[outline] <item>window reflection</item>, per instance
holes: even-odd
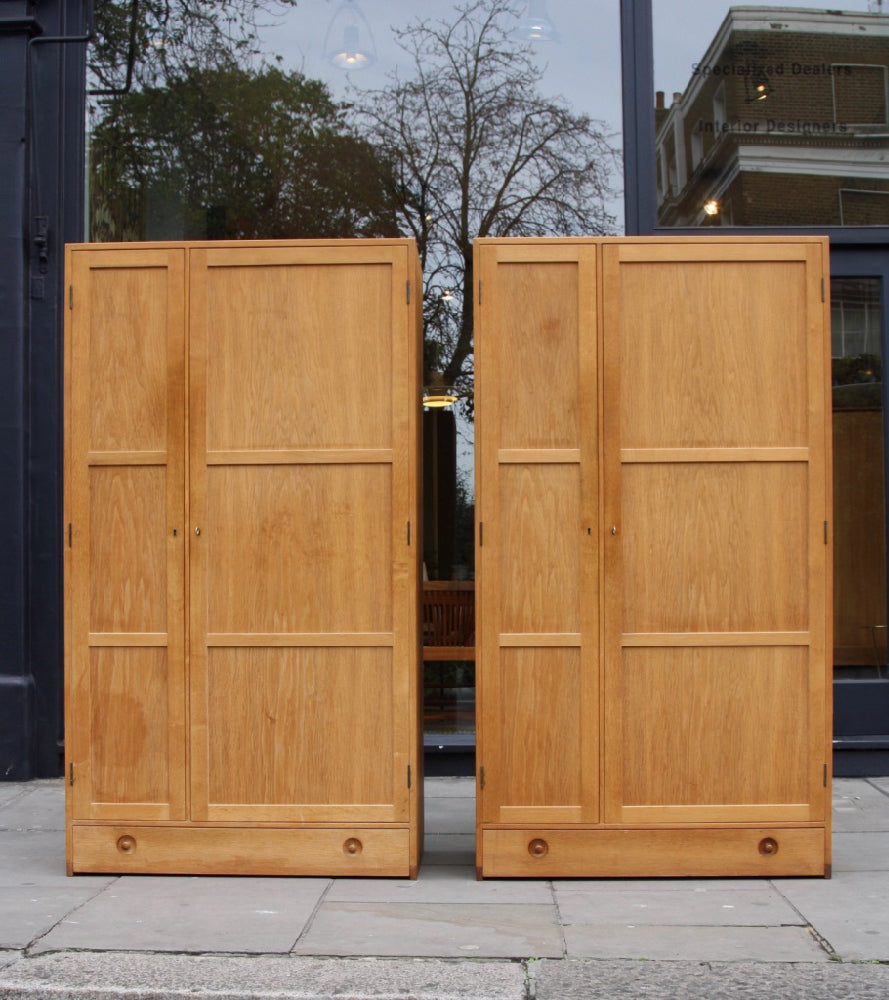
[[[889,226],[889,14],[859,2],[857,10],[814,9],[806,5],[721,7],[722,23],[713,24],[714,12],[701,4],[655,3],[655,79],[667,74],[671,90],[660,90],[655,94],[658,172],[658,224],[664,226]],[[688,40],[681,41],[673,33],[670,17],[690,28]]]
[[[211,5],[177,0],[109,0],[96,6],[96,38],[90,49],[89,238],[96,241],[184,239],[414,237],[424,265],[424,386],[457,395],[453,410],[424,413],[427,599],[427,688],[429,724],[439,732],[471,730],[473,711],[473,464],[472,241],[478,236],[618,233],[622,227],[619,3],[582,4],[569,0],[284,0],[217,0]]]
[[[881,326],[880,321],[880,284],[877,278],[833,278],[831,285],[832,313],[833,435],[834,457],[834,630],[836,675],[862,677],[887,676],[886,568]]]

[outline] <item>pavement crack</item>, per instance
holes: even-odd
[[[28,958],[52,952],[58,949],[47,949],[43,951],[35,952],[34,950],[42,940],[46,939],[55,929],[68,920],[112,886],[120,880],[120,875],[105,885],[97,887],[95,892],[72,909],[64,913],[59,919],[43,932],[32,939],[22,951],[23,957]],[[81,950],[79,949],[60,949],[64,951]]]
[[[292,954],[294,950],[313,925],[316,916],[331,890],[334,884],[334,879],[328,879],[327,884],[323,892],[318,897],[312,910],[292,944],[289,953]]]
[[[875,783],[870,778],[866,778],[866,783],[876,790],[882,795],[889,798],[889,789],[886,789]]]

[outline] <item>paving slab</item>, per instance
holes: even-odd
[[[575,888],[560,882],[555,891],[562,923],[566,925],[582,924],[588,926],[630,924],[689,926],[761,926],[804,925],[805,921],[770,883],[761,881],[752,885],[748,883],[710,888],[691,883],[684,889],[673,886],[662,889],[647,887],[636,888],[631,882],[619,887],[609,882],[588,888]]]
[[[868,781],[857,779],[835,779],[833,787],[833,823],[835,832],[889,831],[889,797],[871,782],[881,779],[872,779]]]
[[[120,879],[61,921],[31,948],[34,953],[68,949],[188,952],[249,953],[289,953],[331,881],[323,879],[128,876]]]
[[[427,833],[424,839],[423,865],[438,866],[444,865],[475,866],[475,838],[473,834],[447,834]]]
[[[738,927],[640,925],[571,925],[563,927],[568,957],[583,958],[713,962],[718,961],[829,962],[829,957],[805,927]]]
[[[833,870],[834,874],[846,871],[889,871],[889,836],[884,832],[865,832],[853,833],[833,833]]]
[[[889,967],[827,963],[798,964],[741,962],[735,963],[588,961],[543,961],[529,964],[536,1000],[657,1000],[738,1000],[839,1000],[884,1000],[889,993]]]
[[[88,875],[69,878],[66,873],[65,854],[65,837],[62,831],[6,831],[0,832],[0,886],[7,887],[58,886],[77,887],[81,892],[110,884],[117,876],[103,875]]]
[[[565,951],[555,906],[491,904],[465,905],[325,902],[317,911],[309,928],[294,948],[295,955],[351,955],[474,958],[526,958],[532,956],[560,957]]]
[[[883,776],[881,777],[872,777],[867,779],[867,782],[879,790],[889,798],[889,776]]]
[[[26,949],[49,932],[69,914],[84,904],[96,893],[96,889],[87,890],[74,887],[58,887],[36,886],[31,888],[11,887],[0,887],[0,949]]]
[[[24,783],[12,782],[8,783],[4,782],[0,782],[0,811],[10,802],[22,795],[24,790],[28,786]]]
[[[889,872],[838,872],[829,880],[776,880],[776,887],[788,901],[804,915],[817,932],[843,961],[889,961]]]
[[[325,905],[334,902],[370,902],[468,904],[553,905],[554,899],[549,882],[534,880],[496,880],[476,881],[474,868],[462,866],[424,866],[418,880],[366,879],[341,879],[334,882],[324,899]]]
[[[475,962],[459,963],[433,960],[323,959],[272,956],[252,957],[68,953],[20,960],[0,972],[0,1000],[30,998],[42,1000],[49,994],[71,1000],[108,1000],[116,995],[132,1000],[161,1000],[166,997],[193,1000],[247,1000],[251,998],[274,998],[278,1000],[485,1000],[525,1000],[525,969],[517,962]]]
[[[426,828],[430,831],[434,830],[436,834],[458,834],[473,835],[475,827],[475,798],[457,797],[429,797],[424,804],[425,820]]]
[[[21,795],[11,799],[0,808],[0,830],[44,830],[65,831],[65,814],[64,785],[61,779],[49,781],[39,781],[20,786],[23,790]]]
[[[440,777],[424,780],[424,794],[426,798],[451,798],[460,797],[475,800],[476,791],[475,778],[471,777]]]

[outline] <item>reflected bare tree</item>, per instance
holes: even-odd
[[[357,95],[353,112],[362,129],[395,167],[396,187],[393,194],[401,230],[417,239],[426,277],[425,314],[427,376],[437,371],[445,384],[467,388],[472,376],[472,240],[477,236],[596,235],[613,232],[614,218],[606,211],[620,163],[614,136],[605,124],[575,111],[562,99],[542,95],[542,75],[531,45],[517,34],[521,10],[514,0],[472,0],[458,8],[453,20],[419,18],[395,35],[411,61],[412,75],[405,80],[395,74],[386,88]]]

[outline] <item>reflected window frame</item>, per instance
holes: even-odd
[[[701,226],[660,226],[657,217],[658,179],[656,151],[653,18],[651,0],[620,0],[624,153],[625,227],[627,235],[701,235],[709,230]],[[728,224],[709,231],[714,235],[817,234],[828,235],[832,244],[889,245],[889,226],[749,226],[741,227]]]

